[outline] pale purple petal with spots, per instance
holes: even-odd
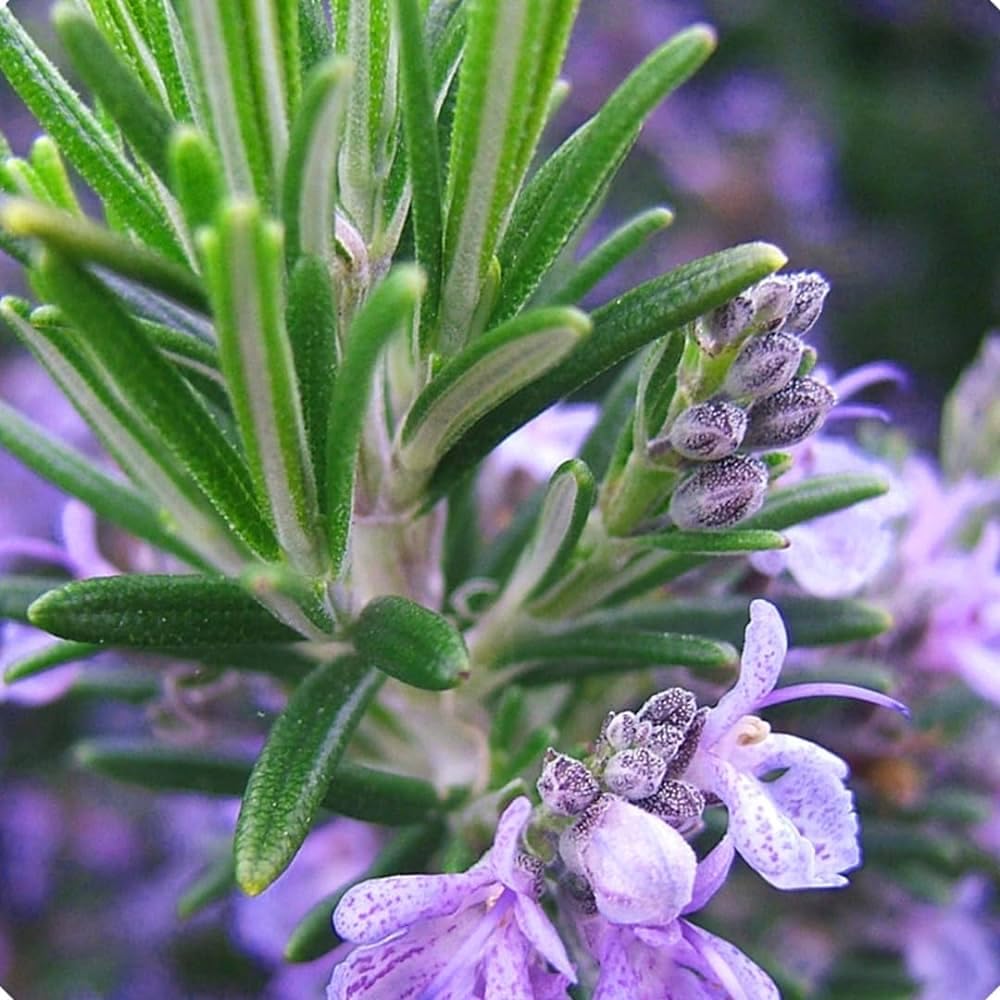
[[[843,760],[818,745],[791,735],[773,734],[759,744],[738,748],[729,759],[733,765],[758,777],[779,769],[788,769],[775,780],[766,782],[762,786],[775,805],[811,844],[815,852],[815,876],[819,879],[835,879],[830,884],[842,884],[839,875],[858,866],[861,860],[858,842],[858,822],[852,794],[843,783],[849,772]]]
[[[731,838],[727,834],[698,864],[695,877],[692,899],[682,912],[686,914],[702,909],[721,887],[728,875],[735,853],[735,848]]]
[[[484,1000],[533,1000],[534,994],[528,967],[533,957],[526,942],[513,925],[508,923],[496,931],[484,963],[485,983]]]
[[[687,842],[675,830],[660,819],[623,800],[609,797],[601,801],[594,821],[586,824],[577,842],[578,858],[594,893],[599,910],[611,922],[623,924],[663,925],[672,921],[690,900],[695,877],[696,857]]]
[[[754,600],[750,606],[750,621],[746,629],[739,679],[734,687],[722,697],[714,709],[709,712],[699,746],[708,750],[743,716],[752,713],[755,707],[775,686],[787,651],[787,637],[781,617],[774,605],[762,600]]]
[[[593,1000],[653,1000],[664,996],[664,982],[662,964],[656,951],[643,945],[636,940],[628,928],[616,926],[605,936],[602,952],[598,957],[600,964],[600,975],[593,994]]]
[[[474,903],[496,879],[489,869],[478,866],[467,873],[448,875],[401,875],[363,882],[347,891],[334,913],[334,927],[342,938],[356,943],[372,944],[416,922],[455,913],[458,909]]]
[[[335,969],[327,993],[328,1000],[384,1000],[391,997],[395,1000],[418,1000],[444,971],[461,945],[476,928],[482,916],[477,910],[466,910],[456,915],[425,921],[381,945],[357,947]]]
[[[723,991],[722,996],[737,1000],[780,1000],[780,995],[774,983],[766,973],[735,946],[687,922],[683,922],[683,933],[717,979]]]
[[[708,788],[722,799],[729,812],[728,834],[732,839],[735,847],[748,864],[770,883],[781,889],[810,888],[843,885],[846,881],[841,875],[817,873],[815,854],[812,844],[800,833],[767,792],[766,786],[750,775],[741,772],[726,762],[708,755],[703,762],[703,772],[708,782]]]
[[[531,803],[526,797],[521,796],[510,803],[499,819],[493,845],[483,860],[491,867],[497,879],[506,885],[519,891],[525,891],[528,887],[525,879],[526,873],[516,863],[520,848],[521,834],[531,814]]]
[[[531,943],[539,954],[543,957],[569,982],[576,983],[576,975],[561,939],[539,904],[523,896],[519,896],[516,901],[514,910],[516,922],[525,939]]]

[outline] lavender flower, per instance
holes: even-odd
[[[777,988],[765,972],[731,944],[693,925],[681,917],[702,908],[724,883],[734,855],[732,843],[726,836],[693,871],[691,883],[676,884],[676,891],[663,899],[663,911],[674,914],[659,924],[645,926],[612,921],[602,910],[577,916],[581,936],[601,968],[592,1000],[693,1000],[740,998],[767,1000],[778,997]]]
[[[707,715],[696,752],[685,778],[724,801],[729,813],[729,834],[743,858],[770,883],[782,889],[833,887],[847,884],[842,873],[859,865],[858,826],[852,796],[843,784],[849,769],[840,758],[811,742],[793,736],[771,733],[770,726],[752,713],[765,705],[779,675],[787,649],[787,635],[776,607],[760,599],[751,603],[739,681]],[[776,771],[783,772],[774,780],[763,780]]]
[[[565,996],[565,987],[577,979],[561,941],[539,904],[539,872],[518,845],[531,812],[530,802],[522,797],[511,803],[500,818],[493,846],[469,871],[460,874],[395,876],[363,883],[347,892],[334,914],[335,929],[344,938],[360,945],[336,968],[328,990],[330,1000],[392,997],[401,999],[427,996],[457,998],[477,996],[492,1000],[511,998],[552,998]],[[548,971],[546,961],[558,971]]]

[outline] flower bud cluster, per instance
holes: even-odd
[[[698,708],[695,696],[687,690],[674,687],[654,695],[636,712],[628,711],[608,714],[592,757],[585,763],[551,749],[547,752],[537,787],[544,804],[555,814],[583,819],[599,800],[612,796],[625,800],[658,817],[672,826],[685,828],[697,823],[705,807],[705,797],[697,787],[681,779],[697,749],[707,710]]]
[[[805,349],[801,338],[819,318],[829,287],[824,277],[812,272],[771,276],[698,321],[697,338],[710,356],[739,343],[717,398],[695,404],[677,415],[664,435],[649,442],[650,457],[672,452],[697,465],[673,492],[669,514],[681,530],[723,529],[754,513],[763,503],[769,478],[765,464],[744,452],[789,447],[802,441],[819,428],[837,399],[830,388],[816,379],[799,375]]]

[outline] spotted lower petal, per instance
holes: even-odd
[[[683,920],[683,935],[698,953],[722,991],[721,996],[737,1000],[780,1000],[780,995],[774,983],[766,973],[734,945]]]
[[[373,944],[414,923],[451,914],[478,901],[478,897],[485,895],[490,884],[495,882],[495,876],[486,868],[478,866],[468,872],[451,875],[400,875],[363,882],[347,891],[334,913],[334,925],[338,934],[346,940],[361,944]]]

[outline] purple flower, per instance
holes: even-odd
[[[597,908],[602,915],[617,925],[665,926],[671,923],[691,900],[697,863],[694,851],[679,833],[660,818],[624,800],[611,795],[603,795],[561,837],[560,852],[570,870],[585,877],[594,895]]]
[[[682,915],[701,909],[723,884],[734,856],[732,841],[726,836],[697,867],[689,889],[674,896],[675,916],[661,924],[648,926],[615,922],[602,911],[577,917],[581,936],[601,968],[592,1000],[707,1000],[776,1000],[780,994],[767,974],[731,944],[682,919]]]
[[[501,816],[493,846],[474,867],[460,874],[398,876],[364,882],[348,891],[334,913],[334,926],[342,938],[360,945],[336,968],[327,992],[330,1000],[433,997],[438,1000],[480,997],[490,1000],[547,1000],[566,996],[566,987],[576,977],[559,936],[539,905],[540,882],[538,869],[520,848],[520,838],[531,813],[531,803],[523,796],[513,801]]]
[[[697,750],[684,778],[721,799],[729,811],[728,834],[742,857],[770,883],[781,889],[832,887],[847,884],[842,873],[859,865],[858,826],[851,793],[844,785],[849,770],[843,760],[818,745],[793,736],[772,733],[768,724],[753,713],[777,699],[769,699],[780,672],[788,646],[784,625],[776,608],[763,600],[752,601],[737,684],[708,713]],[[845,694],[871,699],[876,696],[842,685],[807,685],[783,690],[778,696],[783,701],[793,694]]]

